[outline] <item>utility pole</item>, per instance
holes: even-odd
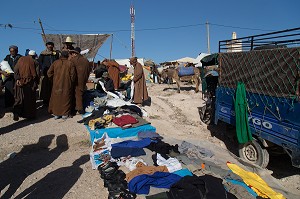
[[[210,53],[210,39],[209,24],[207,20],[206,24],[207,38],[207,51],[209,55]]]
[[[112,54],[113,40],[113,35],[112,33],[111,38],[110,51],[110,61],[112,58]]]
[[[135,11],[133,3],[132,3],[130,8],[131,24],[131,56],[134,57],[135,57]]]
[[[44,42],[45,45],[47,41],[46,37],[42,23],[40,17],[39,19],[39,23],[42,31],[42,35]]]

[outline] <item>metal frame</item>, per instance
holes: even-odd
[[[296,28],[290,29],[285,30],[272,32],[263,34],[249,36],[247,37],[243,37],[235,39],[219,41],[219,52],[226,52],[229,50],[233,50],[236,48],[240,49],[241,47],[229,47],[229,45],[236,44],[234,45],[240,44],[242,45],[242,51],[247,51],[255,49],[256,47],[260,47],[272,45],[278,45],[286,47],[292,47],[299,46],[300,44],[300,27]]]

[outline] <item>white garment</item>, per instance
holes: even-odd
[[[86,54],[91,50],[87,49],[85,50],[83,50],[79,53],[82,55]]]
[[[127,102],[123,100],[118,98],[113,98],[115,99],[109,99],[107,102],[107,106],[114,107],[120,107],[126,105],[134,105],[129,102]]]
[[[125,166],[131,171],[135,170],[136,168],[136,166],[138,162],[142,162],[143,164],[147,165],[144,161],[143,159],[139,158],[132,157],[128,159],[127,159],[125,163]]]
[[[130,100],[132,101],[133,100],[134,90],[134,81],[131,81],[131,89],[130,98],[131,96]]]
[[[108,133],[104,133],[103,137],[105,138],[105,145],[110,152],[112,148],[112,146],[110,145],[117,143],[129,140],[133,140],[134,141],[138,140],[138,137],[136,136],[129,137],[119,138],[120,137],[116,138],[111,138],[106,134]]]
[[[182,169],[182,167],[179,161],[175,158],[171,158],[171,157],[167,160],[164,158],[158,153],[157,154],[157,165],[161,166],[165,166],[167,167],[169,172],[171,173]]]
[[[0,63],[0,68],[1,70],[6,72],[9,73],[14,73],[14,72],[11,68],[8,62],[7,61],[3,61],[1,62]]]

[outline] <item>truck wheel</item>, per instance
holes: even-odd
[[[254,140],[251,140],[253,141],[243,144],[241,144],[239,148],[239,156],[249,162],[260,166],[263,168],[264,168],[268,165],[269,161],[269,154],[267,150],[262,148],[258,142]]]
[[[212,112],[211,107],[206,107],[206,108],[202,113],[201,118],[202,122],[203,122],[208,125],[212,123]]]

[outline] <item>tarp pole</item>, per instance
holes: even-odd
[[[111,39],[110,52],[110,59],[112,59],[112,54],[113,40],[113,35],[112,33]]]

